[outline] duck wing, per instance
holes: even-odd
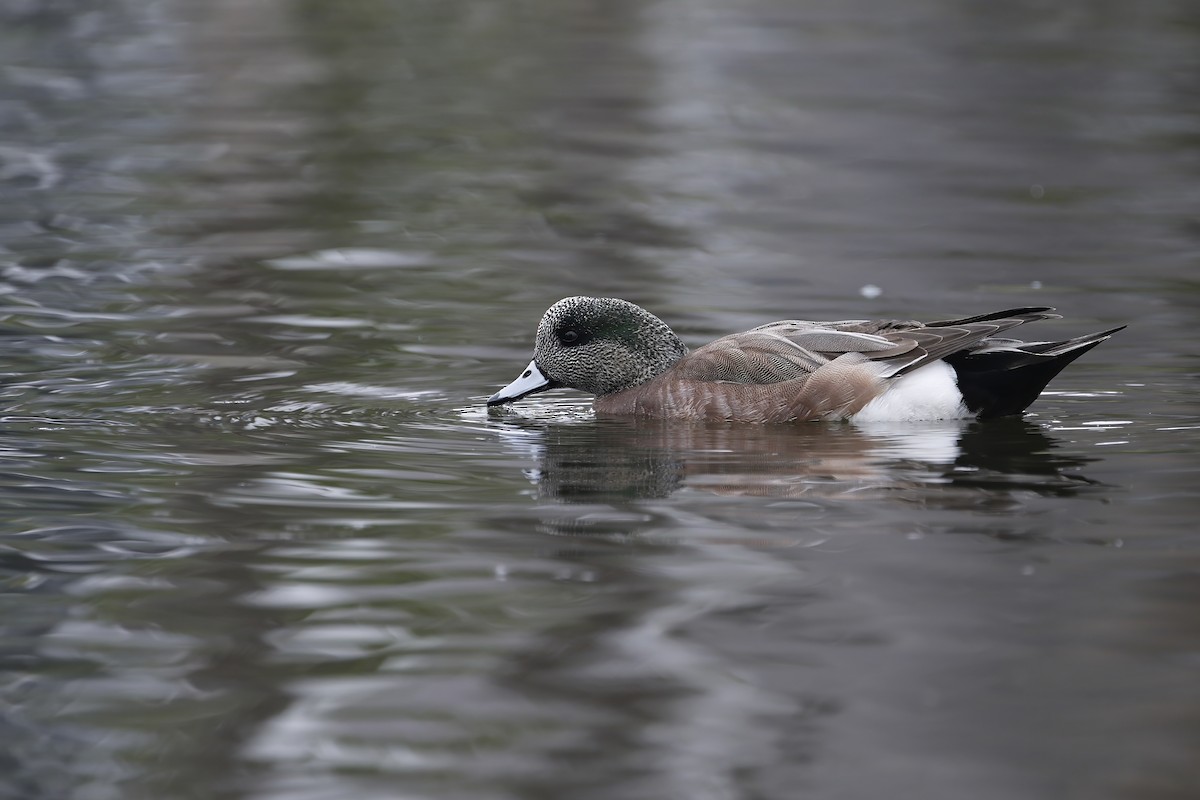
[[[745,332],[723,337],[690,353],[673,370],[678,379],[757,385],[803,380],[836,359],[860,364],[877,378],[892,378],[953,354],[987,347],[989,337],[1027,322],[1058,317],[1050,307],[1033,307],[1006,310],[967,318],[926,323],[895,320],[854,320],[830,322],[787,320],[770,323]]]

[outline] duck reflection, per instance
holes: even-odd
[[[537,466],[526,473],[536,486],[539,498],[578,503],[627,498],[663,498],[686,488],[714,494],[787,498],[867,498],[887,495],[951,505],[964,494],[1030,492],[1045,496],[1068,496],[1097,485],[1076,471],[1094,459],[1063,451],[1061,443],[1025,419],[984,422],[954,421],[863,426],[821,425],[756,426],[724,423],[685,423],[648,420],[574,422],[570,424],[538,424],[521,420],[505,422],[514,444],[535,458]]]

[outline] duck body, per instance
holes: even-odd
[[[924,323],[896,320],[819,322],[784,320],[727,336],[690,352],[664,322],[634,304],[613,298],[570,297],[549,308],[538,327],[534,358],[523,375],[487,400],[494,407],[549,388],[570,387],[593,393],[597,414],[678,419],[769,423],[822,420],[907,421],[1016,415],[1025,410],[1062,368],[1122,328],[1055,342],[1028,342],[996,336],[1021,324],[1060,317],[1047,307],[1018,308],[960,319]]]

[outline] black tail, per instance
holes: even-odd
[[[974,351],[960,351],[944,358],[956,371],[959,389],[969,410],[981,419],[986,419],[1020,414],[1037,399],[1048,383],[1064,368],[1077,358],[1125,327],[1120,327],[1059,342],[997,344]]]

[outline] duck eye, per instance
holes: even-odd
[[[560,336],[560,340],[565,344],[575,344],[579,339],[579,333],[574,330],[566,330]]]

